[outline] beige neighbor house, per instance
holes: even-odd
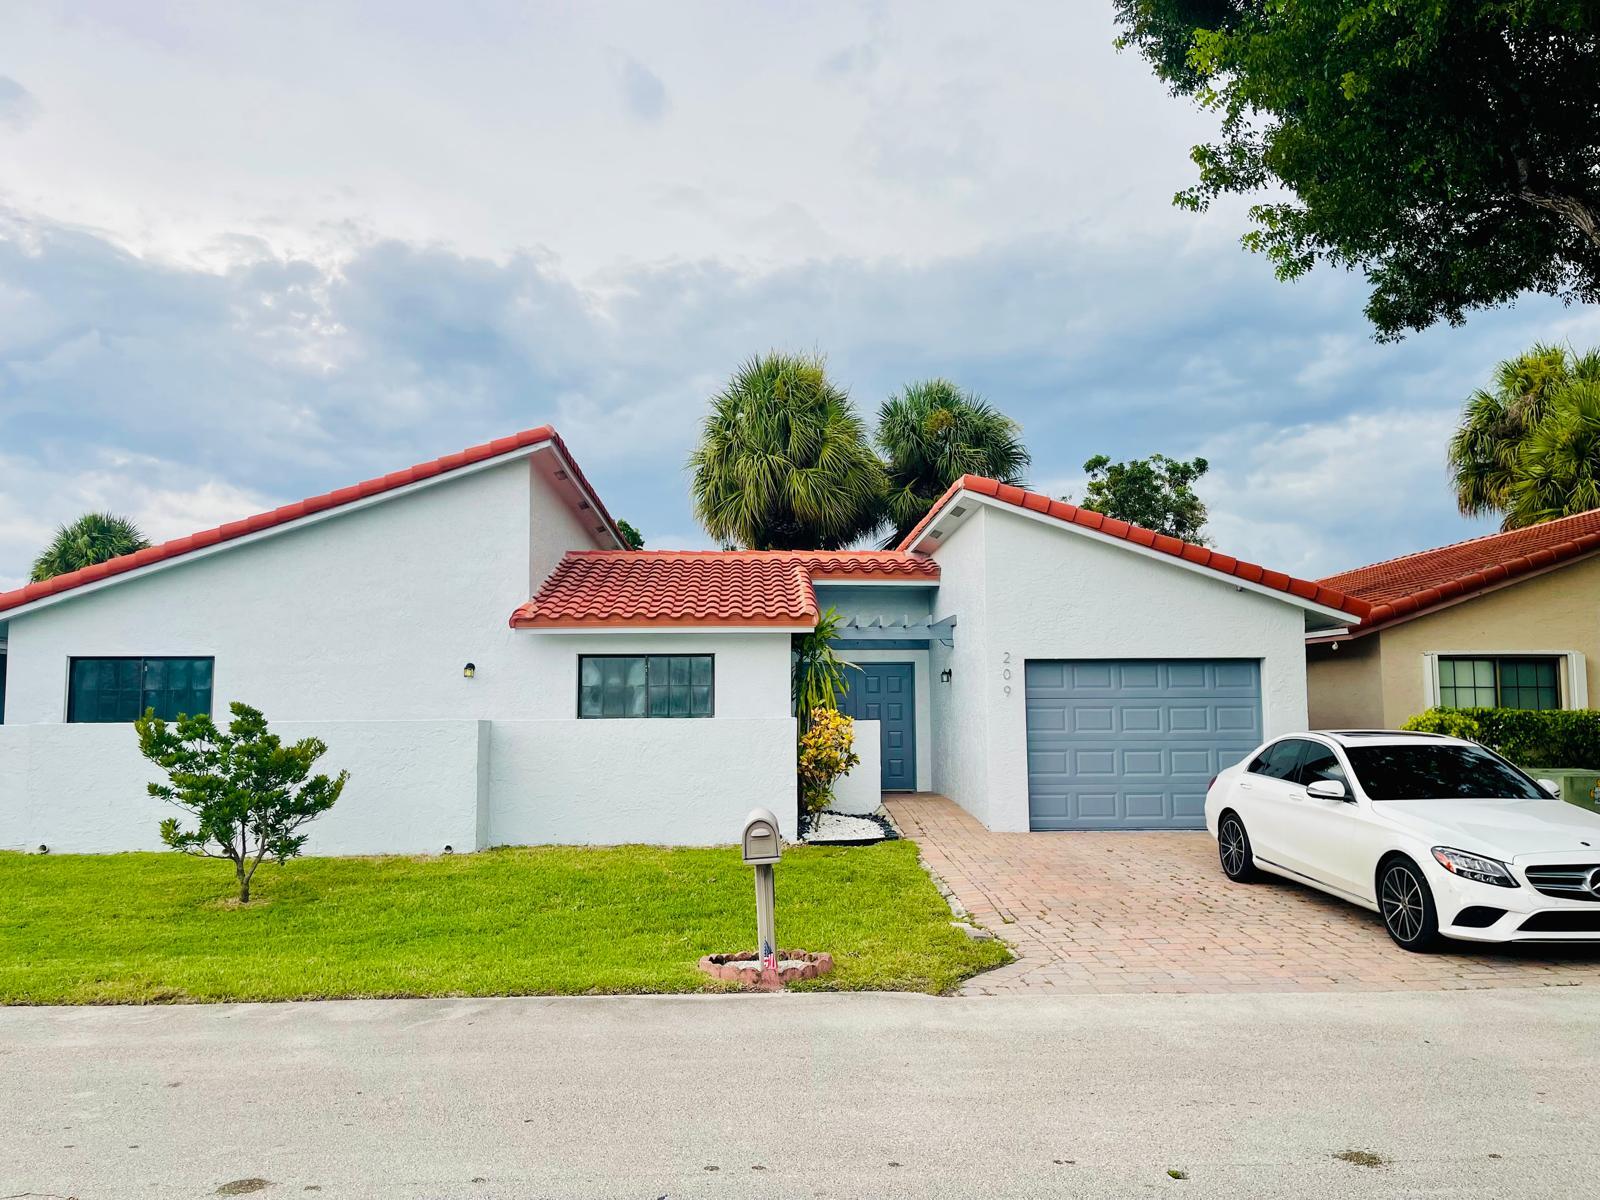
[[[1345,633],[1313,633],[1307,638],[1309,719],[1313,728],[1389,728],[1432,706],[1586,709],[1600,682],[1593,673],[1600,662],[1600,509],[1533,527],[1483,537],[1352,570],[1319,581],[1322,585],[1371,603],[1372,612]]]

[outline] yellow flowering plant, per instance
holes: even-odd
[[[834,709],[819,706],[810,711],[810,726],[800,738],[798,752],[798,774],[802,798],[807,812],[815,813],[827,807],[832,798],[832,788],[835,780],[844,775],[860,763],[860,757],[853,750],[854,731],[852,718]]]

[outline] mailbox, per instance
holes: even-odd
[[[744,825],[741,841],[743,860],[747,865],[766,865],[775,864],[780,860],[781,850],[778,820],[770,811],[763,808],[755,808],[748,816]]]

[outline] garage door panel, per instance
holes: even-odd
[[[1256,664],[1222,662],[1215,665],[1215,686],[1218,690],[1235,689],[1248,692],[1252,695],[1259,695],[1259,676]]]
[[[1215,711],[1216,728],[1220,731],[1249,731],[1259,734],[1260,726],[1259,698],[1254,706],[1248,707],[1234,705],[1218,706]]]
[[[1210,665],[1201,663],[1171,663],[1166,665],[1167,684],[1170,689],[1203,688],[1208,687],[1207,673]]]
[[[1124,809],[1128,817],[1142,819],[1164,819],[1167,814],[1167,798],[1165,792],[1126,792],[1124,802]]]
[[[1147,749],[1143,750],[1124,750],[1121,757],[1121,774],[1126,778],[1145,776],[1163,777],[1167,774],[1165,756],[1160,749]]]
[[[1116,792],[1082,792],[1075,795],[1076,803],[1070,806],[1070,815],[1085,820],[1110,820],[1115,818],[1118,812],[1119,796]]]
[[[1029,751],[1029,766],[1030,776],[1066,774],[1068,770],[1068,755],[1064,752],[1051,752]]]
[[[1121,728],[1127,732],[1160,732],[1163,727],[1163,711],[1158,705],[1131,705],[1121,709]]]
[[[1187,818],[1195,820],[1197,825],[1203,825],[1205,793],[1203,790],[1198,792],[1174,792],[1172,796],[1174,817],[1180,820]]]
[[[1174,776],[1203,776],[1209,780],[1210,776],[1216,773],[1214,752],[1207,749],[1173,749],[1170,757],[1171,769]]]
[[[1115,714],[1112,708],[1098,701],[1090,705],[1069,709],[1070,717],[1068,724],[1073,732],[1112,732],[1115,726]]]
[[[1121,664],[1114,673],[1122,690],[1155,689],[1160,687],[1160,665],[1153,662],[1133,662]]]
[[[1114,664],[1107,662],[1070,664],[1067,674],[1070,678],[1070,688],[1074,691],[1110,690],[1113,686],[1114,678],[1113,672]]]
[[[1108,749],[1099,750],[1073,749],[1069,754],[1063,754],[1063,770],[1066,770],[1066,762],[1069,758],[1073,769],[1078,776],[1115,776],[1117,772],[1116,752]]]
[[[1027,710],[1028,727],[1041,733],[1052,731],[1066,731],[1066,709],[1058,705],[1035,705],[1030,703]]]
[[[1217,771],[1242,759],[1261,739],[1260,676],[1258,663],[1238,660],[1069,660],[1026,663],[1030,819],[1034,829],[1201,828],[1206,785]]]

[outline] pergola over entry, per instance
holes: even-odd
[[[953,632],[958,619],[954,615],[935,622],[931,617],[905,617],[897,619],[878,616],[863,621],[859,616],[854,616],[837,626],[836,639],[854,643],[928,641],[936,640],[948,647],[953,646]]]

